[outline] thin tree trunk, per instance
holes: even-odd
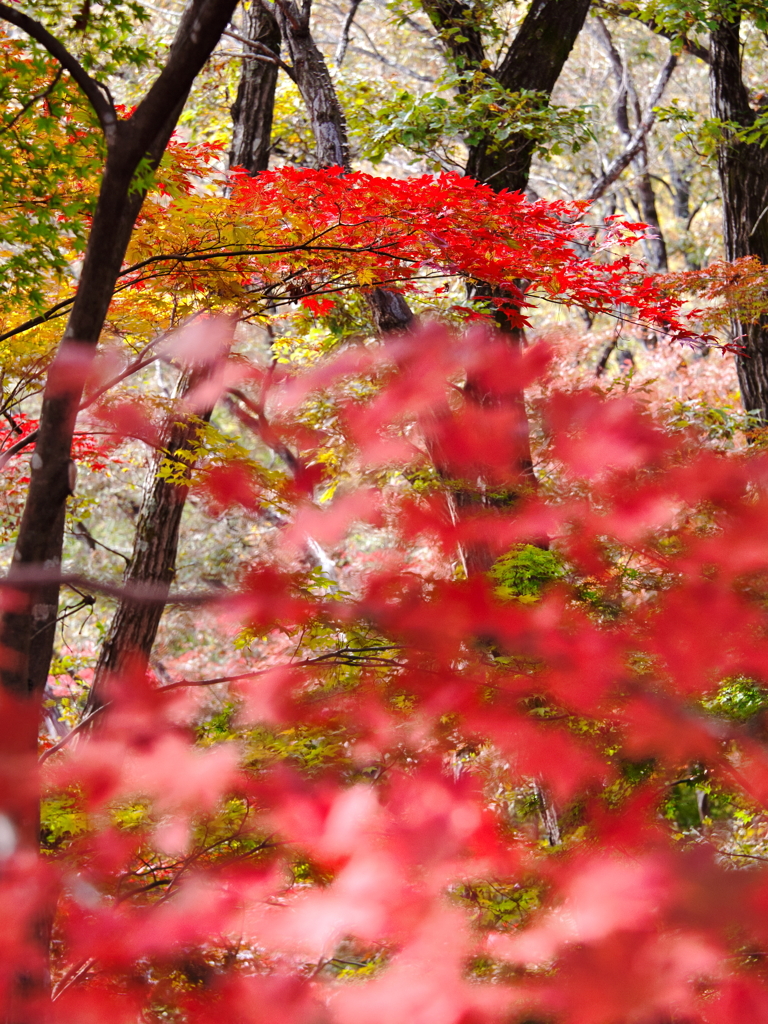
[[[718,153],[718,165],[723,201],[725,253],[728,260],[755,255],[763,264],[768,264],[768,150],[755,143],[746,143],[727,133]],[[713,117],[748,128],[754,124],[756,113],[750,106],[741,66],[740,18],[736,15],[732,21],[721,21],[710,38],[710,104]],[[764,422],[768,421],[768,318],[764,314],[755,322],[735,321],[734,334],[745,351],[735,359],[745,410],[758,412]]]
[[[60,569],[67,497],[75,488],[75,467],[71,459],[72,438],[87,373],[97,345],[130,237],[144,198],[142,188],[134,186],[134,176],[142,160],[157,168],[193,81],[222,34],[237,0],[193,0],[185,11],[164,69],[128,121],[119,121],[109,94],[40,23],[5,4],[0,4],[0,17],[20,28],[48,50],[75,79],[98,115],[107,145],[107,157],[77,292],[65,333],[46,380],[36,446],[31,461],[31,479],[8,579],[18,586],[7,598],[0,628],[0,684],[16,706],[13,725],[0,752],[6,764],[17,766],[13,798],[2,801],[20,851],[36,852],[39,844],[39,791],[37,781],[37,745],[42,695],[50,664],[58,606]],[[4,1024],[36,1024],[46,1018],[51,996],[48,963],[51,924],[55,908],[55,894],[45,893],[29,916],[30,961],[17,971],[3,1015]],[[42,568],[50,571],[50,583],[26,587],[25,571]]]
[[[632,139],[644,122],[641,105],[637,95],[629,68],[616,48],[607,26],[602,19],[595,19],[593,31],[606,51],[610,61],[617,88],[614,109],[617,127],[625,152],[635,149],[630,161],[635,172],[635,186],[638,209],[642,220],[653,230],[643,241],[650,269],[654,272],[666,272],[668,268],[666,244],[661,230],[652,183],[648,167],[647,136],[643,135],[636,147]],[[629,109],[630,97],[632,101],[636,124],[634,132],[630,126]],[[652,123],[645,119],[649,132]]]
[[[125,573],[125,582],[131,584],[155,584],[160,592],[158,601],[138,602],[125,598],[119,604],[100,652],[84,714],[84,718],[101,708],[110,676],[119,675],[134,666],[142,672],[149,659],[165,606],[162,595],[169,592],[175,573],[180,524],[189,489],[188,482],[177,484],[159,471],[169,461],[180,467],[186,482],[195,465],[201,425],[209,420],[212,410],[206,410],[201,417],[177,410],[167,418],[162,446],[155,454],[147,478],[135,533],[132,555]],[[175,405],[181,404],[209,372],[209,366],[182,372],[173,396]]]
[[[305,0],[300,11],[294,0],[278,0],[275,8],[280,29],[291,58],[295,80],[307,110],[315,143],[318,167],[340,166],[346,170],[351,169],[346,124],[326,62],[311,33],[310,24],[311,4]]]
[[[126,583],[155,583],[167,593],[175,573],[180,524],[189,488],[174,484],[159,473],[169,456],[162,450],[153,460],[148,473],[134,537],[133,551],[125,576]],[[236,101],[232,109],[233,135],[230,162],[253,174],[268,169],[271,129],[278,68],[277,62],[256,61],[250,53],[245,53]],[[126,599],[119,604],[100,652],[84,714],[91,715],[102,706],[109,677],[124,672],[130,665],[145,666],[150,657],[164,609],[162,601],[150,604]],[[254,2],[245,12],[245,39],[269,50],[278,58],[281,39],[278,25],[272,13]],[[175,414],[166,424],[164,447],[170,453],[186,452],[188,456],[181,464],[191,471],[195,460],[189,456],[194,451],[199,430],[199,418]],[[174,399],[182,402],[199,380],[200,373],[187,372],[178,381]]]
[[[248,48],[243,56],[241,72],[236,99],[231,111],[233,120],[233,134],[230,155],[230,165],[243,167],[251,176],[268,169],[278,67],[277,61],[270,61],[267,54],[262,54],[261,48],[279,57],[281,38],[279,27],[273,14],[258,2],[253,2],[244,12],[245,40],[258,46]]]
[[[683,161],[681,167],[677,164],[671,152],[667,151],[665,155],[673,201],[673,214],[677,223],[679,236],[682,240],[678,245],[678,249],[683,253],[687,270],[700,270],[701,266],[690,231],[691,220],[697,211],[691,212],[691,169],[687,161]]]
[[[635,186],[641,218],[652,231],[646,234],[643,243],[649,268],[654,273],[666,273],[668,269],[668,257],[666,243],[660,223],[652,181],[648,167],[647,146],[644,142],[632,163],[636,173]]]
[[[312,36],[310,25],[310,5],[305,3],[300,14],[293,0],[281,0],[277,8],[281,29],[291,55],[296,80],[309,115],[316,146],[317,163],[320,167],[341,166],[347,171],[351,170],[346,123],[327,65]],[[378,287],[366,292],[366,299],[378,332],[386,334],[410,329],[414,323],[414,316],[402,294],[385,288]]]

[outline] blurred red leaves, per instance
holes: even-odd
[[[278,442],[307,395],[322,393],[334,402],[356,477],[322,501],[311,485],[284,488],[274,541],[214,603],[226,626],[294,639],[318,629],[326,647],[278,654],[232,684],[233,737],[199,744],[199,705],[178,689],[162,689],[140,664],[114,683],[97,727],[72,738],[42,769],[45,798],[74,809],[70,838],[37,857],[2,829],[35,792],[36,767],[8,756],[0,766],[0,903],[4,923],[0,988],[40,954],[40,919],[52,920],[54,984],[50,1021],[159,1020],[364,1024],[479,1024],[544,1017],[575,1024],[686,1022],[750,1024],[768,1017],[763,966],[768,886],[759,853],[745,871],[714,826],[675,830],[663,812],[672,789],[705,776],[758,814],[768,797],[768,754],[758,729],[716,716],[701,701],[734,676],[764,680],[768,654],[765,458],[713,454],[686,433],[667,434],[627,397],[556,393],[542,400],[547,451],[573,486],[556,499],[533,488],[506,504],[452,505],[452,488],[490,488],[516,482],[519,419],[504,403],[546,365],[545,349],[510,355],[500,338],[429,329],[376,347],[352,348],[296,376],[278,372],[264,382],[264,408],[275,410]],[[486,575],[460,578],[457,549],[480,538],[496,556],[545,537],[561,571],[531,599],[500,594]],[[389,531],[397,556],[333,582],[312,576],[297,563],[307,538],[335,547],[360,523]],[[196,485],[221,515],[234,505],[258,515],[270,492],[257,464],[242,460],[202,470]],[[275,747],[301,730],[334,733],[340,754],[308,771],[280,756],[255,758],[253,744]],[[418,493],[402,485],[405,474],[426,468],[438,448],[444,468]],[[0,724],[10,742],[37,709],[3,706]],[[473,403],[462,387],[469,376],[494,382],[496,404]],[[139,430],[143,415],[111,412],[114,428]],[[491,921],[484,908],[490,899],[521,910]],[[304,431],[300,460],[311,467],[321,454]],[[371,384],[364,398],[351,397],[345,383],[359,375]],[[428,544],[433,568],[419,569],[411,551]],[[633,589],[618,573],[631,557]]]

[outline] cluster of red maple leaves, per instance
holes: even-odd
[[[273,444],[300,445],[300,471],[286,476],[270,555],[247,567],[234,591],[172,595],[216,618],[224,629],[264,638],[277,631],[298,639],[293,657],[229,681],[232,737],[200,745],[202,679],[160,684],[142,666],[114,681],[100,719],[35,767],[14,754],[22,714],[4,697],[0,799],[9,813],[39,781],[47,801],[73,814],[67,840],[40,857],[16,851],[0,817],[0,987],[10,999],[25,974],[34,977],[45,949],[53,951],[53,994],[45,1019],[313,1024],[475,1024],[526,1021],[746,1024],[768,1018],[764,957],[768,890],[759,862],[768,786],[768,751],[758,728],[717,713],[724,686],[758,686],[768,671],[768,462],[765,455],[716,454],[689,433],[663,431],[631,397],[551,390],[539,410],[547,454],[562,486],[537,488],[521,467],[520,415],[514,397],[544,374],[554,353],[542,343],[521,352],[483,326],[462,334],[428,326],[401,337],[353,346],[303,372],[247,367],[241,360],[187,403],[209,405],[212,386],[255,388]],[[498,196],[531,232],[504,243],[520,260],[507,271],[587,304],[630,305],[673,330],[673,309],[625,266],[589,264],[553,232],[565,213]],[[360,523],[387,532],[386,556],[338,580],[307,572],[301,556],[309,540],[331,549]],[[198,486],[221,516],[236,507],[258,515],[276,481],[250,462],[203,471]],[[301,418],[304,402],[320,395],[335,406],[334,431],[345,439],[349,482],[319,504],[325,435]],[[330,174],[324,206],[311,199],[315,240],[335,194],[334,231],[367,232],[364,249],[379,258],[387,243],[368,195],[355,222]],[[252,744],[299,731],[333,738],[339,754],[310,769],[287,757],[255,758]],[[667,810],[678,787],[696,788],[711,802],[729,802],[721,825],[702,806],[698,822],[683,828]],[[283,190],[286,205],[305,187],[316,197],[321,176],[282,172],[239,187]],[[538,587],[517,586],[514,557],[525,552],[550,566]],[[455,181],[417,184],[431,217],[448,187],[480,190]],[[497,572],[462,572],[462,553],[479,548]],[[475,277],[490,277],[486,243],[463,256]],[[492,380],[494,401],[479,401],[462,384]],[[754,844],[743,854],[734,822],[748,823]],[[544,241],[561,255],[542,269]],[[413,552],[431,550],[427,569]],[[426,243],[414,227],[414,252]]]

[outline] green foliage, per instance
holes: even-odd
[[[729,795],[715,786],[708,780],[706,772],[701,766],[694,766],[686,777],[676,780],[670,785],[668,795],[663,804],[662,809],[663,816],[669,821],[682,833],[700,829],[704,825],[712,821],[729,817],[733,812],[733,802]]]
[[[739,16],[751,19],[760,32],[768,31],[768,12],[762,0],[680,0],[646,0],[642,2],[635,0],[620,0],[616,8],[642,21],[655,23],[680,42],[692,33],[704,33],[716,30],[720,21],[731,22]]]
[[[482,928],[500,930],[508,930],[519,926],[541,905],[543,886],[540,881],[532,881],[527,884],[519,882],[509,883],[484,881],[465,884],[454,895],[463,901],[467,901],[472,905],[477,925]]]
[[[516,135],[521,135],[534,141],[539,154],[547,159],[566,150],[576,152],[593,137],[584,107],[568,108],[549,104],[546,94],[524,90],[517,92],[508,91],[490,75],[479,71],[446,71],[433,89],[421,96],[403,89],[369,109],[366,121],[359,111],[362,124],[359,141],[364,155],[375,162],[382,161],[395,144],[430,159],[436,168],[455,162],[452,146],[459,140],[470,146],[485,140],[492,151],[502,151]]]
[[[77,836],[87,831],[87,817],[77,799],[70,793],[44,799],[41,804],[41,820],[40,831],[42,848],[46,851],[54,851]]]
[[[190,439],[187,447],[178,448],[173,450],[164,449],[164,457],[157,470],[157,476],[176,486],[190,486],[192,468],[204,451],[204,440],[205,426],[202,422],[195,437]],[[183,427],[183,422],[176,425]]]
[[[70,80],[60,75],[56,64],[37,48],[6,40],[0,46],[0,190],[0,285],[6,298],[6,316],[9,303],[22,303],[26,314],[39,312],[49,304],[51,293],[68,278],[70,252],[83,252],[90,214],[95,202],[95,183],[103,160],[103,148],[94,115]]]
[[[496,584],[494,590],[497,596],[503,600],[516,600],[522,603],[532,603],[538,600],[544,587],[551,583],[563,578],[564,572],[561,561],[555,552],[527,544],[514,549],[497,560],[489,571],[489,575]]]
[[[716,406],[702,396],[673,400],[668,414],[667,425],[673,430],[687,430],[693,428],[703,433],[712,442],[720,446],[731,447],[739,435],[748,437],[761,426],[760,419],[756,413],[745,413],[735,395],[733,403]]]
[[[137,0],[102,0],[96,12],[81,0],[37,0],[23,5],[27,8],[26,13],[43,23],[56,37],[62,40],[91,75],[100,79],[117,74],[126,74],[126,66],[140,70],[151,62],[154,49],[148,33],[141,30],[150,22],[150,14],[145,5]]]
[[[722,683],[715,694],[703,702],[707,710],[735,721],[745,721],[751,718],[768,707],[768,692],[765,687],[753,680],[746,677],[736,677],[727,680]]]
[[[278,730],[261,727],[249,731],[246,740],[248,765],[251,770],[264,769],[281,762],[286,762],[306,773],[313,774],[328,768],[342,766],[349,758],[347,747],[348,736],[342,729],[335,729],[331,726],[319,727],[301,725],[296,727]]]

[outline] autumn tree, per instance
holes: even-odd
[[[22,582],[29,567],[60,564],[66,500],[75,487],[71,450],[72,434],[89,361],[98,342],[132,230],[146,192],[146,181],[136,180],[137,171],[146,176],[159,164],[192,82],[218,40],[236,3],[200,3],[192,3],[184,15],[166,65],[143,101],[127,119],[119,117],[107,87],[89,74],[45,24],[3,4],[0,15],[46,49],[76,81],[97,116],[106,148],[106,160],[75,299],[67,323],[60,353],[49,372],[32,466],[30,487],[10,572]],[[2,669],[5,688],[18,695],[38,695],[47,675],[58,604],[58,582],[37,582],[21,608],[4,613],[2,639],[9,655]]]
[[[6,441],[7,468],[34,435],[47,459],[52,408],[78,422],[77,450],[90,444],[92,532],[78,519],[72,537],[88,553],[64,566],[20,567],[3,582],[4,614],[21,629],[48,583],[72,586],[81,625],[96,607],[99,645],[77,699],[61,697],[55,673],[47,702],[63,732],[44,739],[37,768],[38,703],[1,692],[0,895],[5,912],[0,1002],[13,1024],[99,1019],[367,1024],[487,1024],[548,1019],[566,1024],[679,1020],[715,1024],[760,1020],[768,1005],[763,969],[766,821],[764,460],[654,404],[651,383],[573,381],[573,333],[540,329],[533,302],[586,313],[595,333],[623,322],[663,337],[677,360],[717,347],[700,309],[687,318],[678,282],[657,282],[632,255],[646,238],[644,225],[591,221],[581,203],[539,200],[458,174],[384,176],[356,171],[330,51],[349,60],[354,4],[329,48],[316,10],[286,2],[273,9],[250,5],[238,25],[194,2],[183,16],[166,69],[107,145],[107,165],[154,109],[150,98],[189,45],[204,60],[191,10],[245,48],[232,147],[174,141],[131,170],[123,196],[124,251],[111,250],[113,278],[100,325],[84,341],[113,338],[87,367],[55,358],[40,425]],[[527,57],[513,73],[551,84],[587,7],[533,2],[494,72],[492,17],[475,7],[441,8],[438,23],[464,103],[467,67],[497,99],[508,86],[493,79],[513,52]],[[317,166],[266,169],[275,67],[291,76],[309,113]],[[22,338],[66,309],[83,322],[83,283],[98,281],[93,236],[104,220],[95,215],[78,293],[67,296],[54,272],[40,280],[46,296],[8,328]],[[149,466],[125,554],[108,533],[105,496],[139,474],[128,462]],[[474,142],[476,160],[524,180],[531,157],[531,133],[512,133],[507,164],[495,136]],[[625,168],[642,152],[656,103],[648,103],[621,140]],[[47,62],[29,71],[32,97],[60,87],[65,74]],[[106,188],[91,164],[53,193],[61,206],[93,181]],[[210,576],[211,535],[226,531],[230,571]],[[171,621],[176,657],[151,658],[165,610]],[[99,542],[127,561],[125,577],[95,569]],[[521,478],[532,458],[521,395],[527,392],[540,488]],[[525,109],[546,112],[549,89],[519,84]],[[241,152],[243,171],[223,174],[223,151]],[[465,282],[482,282],[486,302],[467,302]],[[78,262],[76,243],[58,255],[63,273]],[[229,654],[222,662],[204,648],[213,633]],[[660,92],[677,64],[673,52],[656,79]],[[34,631],[29,643],[42,672],[45,650]],[[727,264],[699,280],[729,284]],[[6,127],[27,100],[17,85]],[[475,66],[458,51],[481,39]],[[85,4],[74,31],[87,31],[92,12]],[[177,567],[178,538],[195,556]],[[42,795],[39,856],[33,818]],[[107,629],[102,597],[118,608]],[[752,301],[764,301],[753,267]],[[73,215],[74,241],[89,233]]]

